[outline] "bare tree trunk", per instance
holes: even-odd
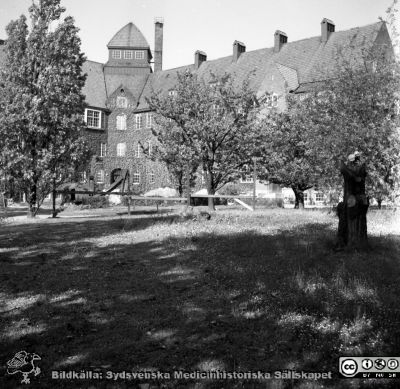
[[[348,235],[348,239],[347,246],[350,248],[364,248],[368,246],[367,231],[367,220],[366,216],[369,204],[366,196],[357,196],[355,205],[349,204],[352,206],[347,205],[347,217]]]
[[[52,199],[52,205],[53,209],[52,213],[52,217],[55,218],[57,217],[56,204],[56,184],[55,180],[53,180],[53,184]]]
[[[365,194],[365,182],[366,172],[365,165],[350,163],[347,165],[342,161],[340,170],[344,178],[344,201],[338,204],[338,213],[339,219],[337,248],[341,248],[345,247],[349,249],[360,248],[368,248],[367,229],[367,213],[369,205],[368,197]]]
[[[297,209],[304,209],[304,195],[303,191],[299,190],[299,188],[294,186],[292,186],[292,189],[295,195],[295,204],[294,208]]]
[[[380,210],[381,210],[382,203],[382,199],[378,198],[377,201],[379,211]]]
[[[208,201],[208,207],[210,211],[215,211],[215,203],[214,198],[210,198],[209,196]],[[208,187],[207,189],[208,195],[215,195],[215,190],[208,182]]]
[[[35,181],[30,187],[29,190],[29,195],[28,204],[29,208],[27,213],[27,217],[32,218],[36,216],[37,209],[36,205],[37,201],[37,185]]]

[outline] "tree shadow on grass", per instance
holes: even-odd
[[[42,388],[55,386],[50,375],[50,370],[159,370],[163,371],[186,370],[272,371],[286,369],[313,371],[331,371],[337,376],[339,355],[395,355],[400,346],[399,314],[395,304],[399,291],[399,238],[373,238],[374,251],[370,253],[335,253],[332,249],[332,232],[328,224],[310,223],[269,234],[248,230],[241,233],[218,235],[202,232],[156,239],[157,231],[150,228],[145,239],[145,229],[154,225],[149,220],[142,219],[125,230],[128,238],[102,243],[104,236],[120,231],[119,225],[89,221],[77,224],[63,223],[54,226],[55,235],[63,232],[68,239],[62,242],[50,241],[47,252],[42,246],[32,250],[31,245],[43,243],[40,237],[33,241],[36,225],[26,226],[24,242],[14,234],[11,244],[19,244],[18,251],[3,251],[3,264],[0,313],[2,325],[2,344],[0,360],[7,361],[19,350],[28,350],[41,356],[40,366],[44,373],[34,379]],[[80,387],[81,383],[57,381],[57,387]],[[163,382],[173,389],[186,382],[171,380]],[[325,387],[340,387],[340,381],[322,381]],[[4,377],[7,388],[17,382],[15,376]],[[69,243],[78,235],[94,240]],[[200,223],[189,221],[185,225],[189,231]],[[207,382],[204,387],[217,389],[219,384]],[[265,387],[265,383],[253,382],[250,387]],[[285,381],[277,382],[275,387],[286,387]],[[170,220],[171,228],[179,227],[176,221]]]

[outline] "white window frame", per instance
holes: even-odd
[[[105,143],[100,143],[100,157],[106,157],[107,155],[107,144]]]
[[[153,120],[153,114],[151,113],[146,113],[146,128],[151,128],[153,123],[152,124]]]
[[[121,54],[121,50],[113,50],[112,53],[112,58],[115,59],[121,59],[122,55]]]
[[[304,203],[307,203],[309,200],[308,192],[303,192],[303,195]]]
[[[322,203],[324,200],[324,194],[321,192],[316,192],[315,195],[315,202],[318,203]],[[318,197],[322,197],[321,198],[319,201]]]
[[[87,181],[87,178],[86,171],[82,171],[84,172],[80,172],[79,175],[79,182],[84,183],[88,182]]]
[[[126,119],[126,115],[117,115],[116,120],[116,126],[117,130],[121,131],[125,131],[127,127]]]
[[[102,127],[102,112],[99,110],[92,109],[90,108],[86,108],[85,111],[85,122],[87,126],[87,127],[92,128],[101,129]],[[97,126],[88,124],[88,119],[94,120],[98,120],[98,124]],[[97,113],[98,114],[98,118],[92,117],[94,118],[89,118],[89,112]]]
[[[117,157],[125,157],[126,155],[126,143],[118,143],[117,146]]]
[[[249,183],[253,184],[254,183],[253,179],[253,175],[249,173],[245,173],[245,175],[244,173],[240,180],[240,183],[244,183],[251,184]]]
[[[117,108],[127,108],[128,104],[127,98],[123,96],[117,96],[116,102]]]
[[[265,104],[266,108],[270,108],[277,107],[278,103],[278,96],[276,93],[272,93],[270,94],[266,94],[265,97]]]
[[[135,185],[139,185],[140,183],[140,171],[139,173],[138,171],[134,173],[132,177],[132,183]]]
[[[104,182],[104,170],[102,169],[96,171],[96,183],[99,184],[103,184]]]
[[[124,59],[133,59],[133,50],[124,50]]]
[[[149,172],[149,184],[154,184],[155,182],[155,175],[152,171],[150,174]]]
[[[135,128],[138,129],[142,129],[143,127],[143,121],[142,114],[135,114]]]
[[[136,158],[140,158],[141,156],[141,146],[139,142],[137,145],[137,146],[136,150],[135,155]]]
[[[136,50],[135,53],[135,59],[143,59],[145,58],[145,54],[144,50]]]
[[[177,95],[177,91],[175,90],[170,90],[168,93],[169,96],[172,97],[176,97]]]

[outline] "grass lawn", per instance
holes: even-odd
[[[20,383],[22,375],[6,375],[6,362],[22,349],[42,357],[38,364],[43,372],[36,377],[30,376],[32,388],[138,388],[162,388],[345,388],[400,387],[389,381],[366,381],[338,378],[339,356],[400,356],[400,234],[399,211],[371,211],[368,216],[371,250],[367,252],[337,252],[333,250],[337,218],[327,211],[261,210],[255,212],[221,209],[210,221],[184,220],[171,212],[155,214],[152,208],[141,207],[129,218],[122,207],[118,216],[114,210],[64,211],[58,219],[48,219],[46,213],[38,220],[30,221],[20,216],[0,222],[0,388],[29,387]],[[288,380],[249,381],[157,380],[144,379],[140,381],[52,380],[51,370],[134,371],[142,370],[170,372],[180,369],[190,371],[198,370],[255,371],[272,372],[285,369],[312,372],[332,372],[333,379],[316,381]]]

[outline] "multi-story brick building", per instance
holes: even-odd
[[[385,22],[381,22],[344,31],[335,31],[334,22],[324,18],[321,23],[321,35],[292,42],[284,32],[277,30],[272,38],[265,37],[266,44],[274,42],[271,47],[247,52],[244,44],[235,40],[231,54],[214,60],[207,60],[207,55],[201,51],[194,52],[194,63],[179,68],[162,70],[163,40],[163,20],[155,19],[154,59],[147,41],[141,32],[133,23],[129,23],[116,33],[107,46],[109,56],[106,64],[86,60],[83,70],[87,75],[87,81],[83,91],[86,97],[87,107],[85,111],[86,135],[94,154],[91,165],[83,175],[86,180],[93,176],[98,188],[109,188],[127,169],[130,174],[133,191],[137,193],[167,185],[169,181],[166,168],[160,163],[152,161],[149,155],[155,143],[151,132],[152,116],[146,100],[154,90],[173,95],[178,72],[192,71],[207,80],[212,72],[216,76],[230,73],[238,83],[250,76],[250,86],[267,109],[274,107],[284,110],[287,93],[305,93],[317,83],[329,77],[337,63],[335,58],[338,52],[356,62],[361,59],[363,50],[384,45],[393,50]],[[275,192],[277,186],[268,185],[259,190]],[[244,178],[243,183],[250,186],[250,180]]]
[[[306,93],[314,84],[327,78],[336,65],[335,57],[338,52],[357,61],[362,55],[362,51],[377,45],[386,45],[391,48],[391,42],[385,23],[381,22],[344,31],[335,31],[334,22],[324,18],[321,23],[321,35],[290,43],[287,35],[281,31],[276,31],[274,37],[266,38],[266,44],[270,41],[275,42],[272,47],[247,52],[244,44],[234,40],[232,54],[215,60],[207,60],[207,55],[201,51],[195,51],[193,64],[169,70],[162,70],[163,20],[155,20],[154,67],[151,66],[152,56],[149,44],[138,28],[132,22],[123,27],[108,43],[109,58],[106,64],[89,61],[84,64],[84,70],[88,75],[84,91],[88,105],[85,116],[88,138],[96,155],[93,161],[91,174],[95,176],[97,183],[107,188],[115,181],[124,169],[129,170],[133,187],[139,192],[166,185],[168,181],[168,175],[164,166],[151,160],[147,154],[155,143],[151,133],[152,115],[146,101],[153,91],[161,91],[166,94],[173,94],[178,72],[182,72],[187,70],[197,72],[200,77],[209,78],[211,72],[217,76],[229,72],[239,83],[247,77],[251,79],[250,86],[267,108],[276,107],[285,110],[285,96],[289,93]],[[276,186],[270,189],[276,191]]]

